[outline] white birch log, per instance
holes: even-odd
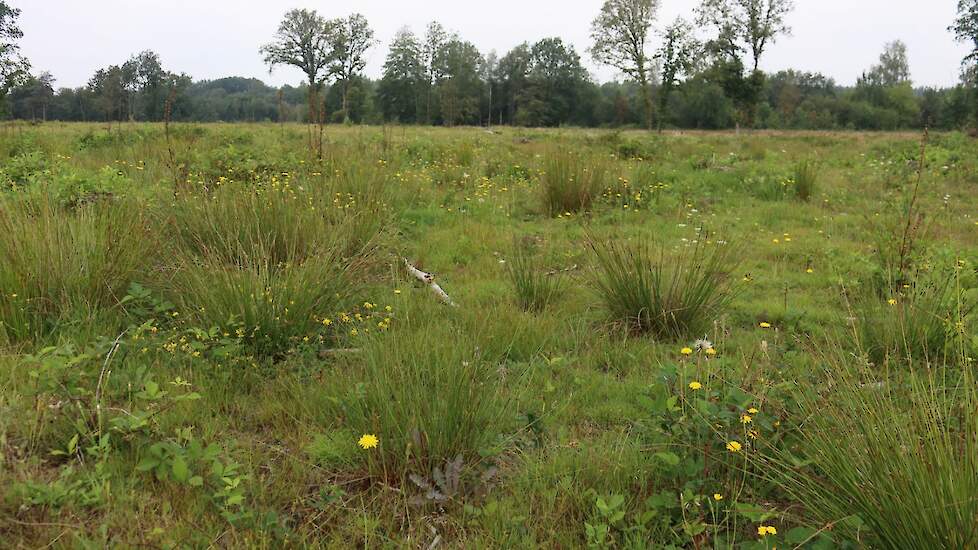
[[[434,276],[431,274],[420,270],[412,265],[406,258],[402,258],[403,261],[409,273],[414,277],[429,287],[442,301],[451,306],[457,307],[457,304],[455,304],[446,292],[441,288],[439,284],[434,281]]]

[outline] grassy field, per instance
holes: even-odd
[[[431,548],[965,548],[978,546],[978,400],[973,379],[978,252],[978,142],[960,134],[698,133],[327,127],[322,158],[310,150],[308,129],[294,125],[74,125],[8,126],[0,130],[0,544],[4,548],[404,547]],[[410,269],[430,272],[446,296],[437,294]]]

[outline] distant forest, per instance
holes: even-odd
[[[331,20],[305,9],[287,12],[273,41],[259,49],[269,66],[290,65],[305,71],[308,81],[296,86],[270,87],[258,79],[234,77],[203,81],[168,71],[157,53],[144,50],[124,62],[98,70],[83,88],[58,88],[51,73],[30,73],[28,61],[4,89],[3,108],[9,118],[37,121],[159,121],[163,120],[213,122],[312,121],[361,124],[499,125],[719,129],[733,128],[893,130],[922,128],[957,129],[974,126],[978,115],[978,74],[975,52],[964,61],[959,85],[941,89],[913,87],[906,47],[900,40],[884,45],[878,63],[867,69],[854,85],[841,85],[823,75],[792,70],[766,74],[757,68],[765,49],[790,30],[783,21],[794,6],[790,0],[704,0],[691,23],[680,19],[659,30],[653,26],[659,4],[657,0],[609,0],[592,24],[593,45],[587,52],[595,61],[617,68],[626,78],[619,82],[595,83],[574,47],[557,37],[521,44],[503,55],[480,52],[476,46],[433,22],[420,36],[405,27],[393,38],[380,80],[364,77],[365,51],[377,45],[367,21],[358,14]],[[972,41],[978,10],[963,1],[960,19],[948,29],[961,41]],[[20,12],[1,3],[3,35],[19,38],[16,20]],[[753,3],[765,17],[759,26],[749,9]],[[713,31],[713,37],[703,41],[696,36]]]

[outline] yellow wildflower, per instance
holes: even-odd
[[[694,381],[689,383],[688,387],[692,390],[697,391],[695,390],[699,390],[702,388],[702,384],[698,381]]]
[[[737,441],[729,441],[726,445],[727,450],[734,453],[739,452],[742,448],[742,444]]]
[[[359,439],[358,444],[361,448],[365,450],[375,448],[379,445],[379,440],[376,435],[370,434],[365,434]]]

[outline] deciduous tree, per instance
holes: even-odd
[[[350,85],[353,78],[359,76],[366,65],[366,52],[375,44],[374,33],[364,16],[360,14],[353,14],[345,18],[335,19],[326,23],[326,33],[329,46],[328,61],[328,74],[334,78],[342,87],[342,109],[344,113],[344,120],[349,120],[348,104]]]
[[[422,45],[418,38],[409,28],[405,27],[398,31],[391,44],[383,69],[383,75],[377,89],[378,101],[385,120],[394,120],[404,123],[412,123],[416,121],[419,110],[419,101],[425,76],[422,58]]]
[[[660,131],[670,95],[675,86],[679,84],[680,78],[691,76],[696,72],[701,58],[702,44],[695,38],[691,25],[682,19],[678,18],[663,31],[663,44],[656,56],[662,67],[661,89],[659,95],[659,110],[660,114],[658,118]]]
[[[886,44],[877,64],[871,67],[869,71],[865,72],[860,80],[859,85],[865,84],[882,87],[892,87],[911,82],[909,64],[906,44],[898,39]]]
[[[781,34],[790,34],[791,30],[784,19],[794,8],[794,0],[703,0],[697,11],[700,24],[711,26],[718,32],[716,40],[722,43],[721,48],[731,52],[749,51],[753,64],[753,71],[757,71],[763,54],[771,43]]]
[[[0,0],[0,104],[5,104],[5,97],[13,87],[25,82],[29,76],[30,64],[20,53],[20,47],[17,41],[23,37],[23,33],[16,22],[22,10],[10,7],[6,1]]]
[[[754,125],[757,109],[764,82],[764,74],[758,69],[761,59],[768,46],[776,40],[779,35],[791,33],[785,19],[795,6],[793,0],[703,0],[697,10],[698,24],[714,28],[716,34],[707,44],[707,48],[714,56],[714,74],[720,76],[718,83],[738,107],[738,124]],[[744,70],[748,65],[743,57],[749,53],[753,69],[748,73]]]
[[[978,126],[978,0],[959,0],[957,18],[950,28],[958,41],[970,44],[971,50],[962,62],[963,67],[962,81],[972,88],[972,111],[975,125]]]
[[[443,76],[442,70],[444,66],[443,60],[444,50],[449,42],[457,39],[457,35],[448,33],[440,23],[432,22],[428,25],[421,51],[421,64],[422,68],[424,93],[423,110],[424,114],[423,119],[427,125],[432,123],[434,111],[433,104],[436,84]]]
[[[646,50],[651,27],[659,8],[659,0],[606,0],[599,14],[592,23],[591,36],[593,44],[590,50],[594,61],[614,67],[636,81],[641,86],[646,113],[647,128],[652,129],[653,117],[652,76],[652,61]]]
[[[287,12],[279,26],[273,41],[260,48],[271,71],[278,65],[286,65],[298,68],[306,75],[309,87],[310,121],[315,121],[318,114],[318,94],[329,75],[330,53],[330,45],[327,21],[314,10],[298,9]]]

